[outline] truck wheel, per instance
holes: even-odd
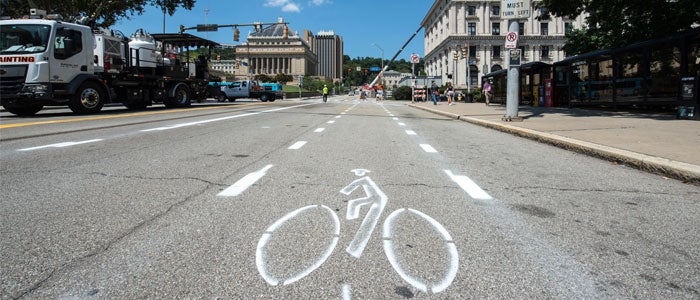
[[[99,112],[103,106],[106,98],[105,93],[97,83],[89,81],[86,81],[78,88],[68,103],[69,108],[74,112],[80,114],[90,114]]]
[[[190,93],[187,87],[183,85],[179,85],[175,90],[174,97],[170,97],[165,100],[164,103],[167,108],[185,107],[189,107],[191,104]]]
[[[260,96],[260,100],[263,102],[267,102],[269,100],[269,96],[266,94],[264,94]]]
[[[43,105],[37,104],[18,105],[16,104],[3,104],[2,106],[9,112],[16,115],[21,116],[31,116],[35,114],[43,108]]]
[[[225,102],[227,99],[227,97],[225,93],[223,92],[221,92],[216,98],[218,102]]]

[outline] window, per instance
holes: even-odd
[[[64,28],[59,28],[56,33],[55,42],[55,48],[54,57],[57,59],[66,59],[71,57],[81,52],[82,52],[82,36],[81,32],[75,30]]]
[[[469,46],[469,57],[471,58],[475,58],[476,56],[477,51],[477,47],[475,46]]]
[[[525,23],[521,22],[518,23],[519,30],[518,35],[520,36],[524,36]]]
[[[500,6],[498,5],[492,5],[491,9],[493,17],[494,16],[499,16],[500,14]]]
[[[492,35],[500,35],[500,23],[496,22],[494,23],[492,23]]]
[[[565,22],[564,24],[564,28],[565,34],[570,34],[571,32],[574,28],[573,23],[569,22]]]
[[[548,46],[541,46],[541,55],[539,55],[543,58],[549,58],[550,54],[550,47]]]
[[[544,35],[543,36],[549,35],[548,32],[548,22],[541,22],[540,25],[540,35]]]
[[[467,15],[470,16],[475,16],[476,14],[476,8],[477,10],[476,6],[468,6]]]
[[[499,46],[493,46],[493,57],[501,57],[501,47]]]
[[[470,22],[468,23],[467,34],[470,36],[475,36],[476,34],[476,23],[474,22]]]

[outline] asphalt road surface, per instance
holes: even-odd
[[[0,291],[3,299],[90,298],[123,299],[145,298],[302,299],[475,298],[573,299],[638,298],[669,299],[700,298],[700,188],[619,165],[407,107],[403,102],[358,101],[355,97],[337,96],[324,103],[319,98],[299,101],[209,103],[182,110],[154,108],[134,113],[115,106],[98,115],[79,116],[62,109],[46,109],[33,118],[19,118],[0,113]]]

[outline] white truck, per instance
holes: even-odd
[[[67,22],[48,16],[44,18],[0,20],[0,103],[7,111],[20,116],[34,115],[45,106],[68,106],[74,113],[87,114],[99,112],[106,103],[121,103],[130,109],[142,109],[156,102],[162,103],[167,107],[190,107],[191,99],[202,100],[208,95],[207,86],[209,80],[206,56],[200,56],[193,62],[178,56],[178,51],[193,47],[207,47],[211,50],[218,43],[187,34],[149,34],[140,30],[129,38],[117,31],[93,28],[74,22]]]
[[[263,102],[272,101],[283,98],[283,88],[281,84],[277,83],[261,83],[251,80],[241,80],[228,83],[224,83],[220,84],[220,89],[221,91],[217,97],[218,102],[222,102],[228,100],[232,102],[238,99],[246,98],[251,99],[259,99]]]

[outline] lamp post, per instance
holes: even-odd
[[[381,76],[382,87],[383,85],[384,87],[383,80],[383,75],[382,77],[384,70],[384,51],[380,46],[375,43],[372,43],[372,45],[378,48],[381,52],[381,70],[379,76]]]

